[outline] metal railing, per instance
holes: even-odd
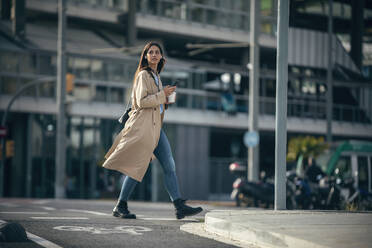
[[[144,16],[148,15],[170,20],[191,24],[199,24],[203,26],[213,26],[217,28],[226,28],[234,30],[249,31],[249,1],[221,1],[219,5],[205,4],[190,0],[189,1],[167,0],[137,0],[136,5],[137,13]],[[117,12],[126,10],[128,0],[69,0],[68,5],[86,8],[107,10]],[[269,11],[265,10],[262,10],[261,21],[261,32],[275,36],[276,24],[276,4],[273,2]],[[58,0],[53,0],[57,4]],[[46,1],[52,1],[50,0],[43,0]]]
[[[75,101],[88,102],[122,103],[127,102],[128,91],[132,85],[127,83],[107,82],[92,82],[88,80],[77,79],[75,82],[75,87],[73,95]],[[225,111],[223,97],[223,93],[209,92],[202,90],[179,88],[177,91],[177,100],[174,106],[176,108],[183,108],[207,111],[213,111],[220,112]],[[308,100],[288,99],[287,112],[288,117],[308,118],[316,120],[326,120],[326,103]],[[341,104],[334,104],[333,113],[333,120],[337,121],[346,122],[368,124],[372,123],[371,118],[366,115],[367,111],[360,107]],[[31,90],[25,95],[37,98],[44,97],[55,99],[55,85],[40,85]],[[259,97],[259,113],[262,115],[275,115],[275,98],[265,97]],[[242,95],[234,95],[234,101],[235,109],[234,113],[247,113],[249,108],[248,103],[248,96]],[[11,95],[13,92],[4,92],[4,81],[0,80],[0,95]],[[36,77],[21,77],[25,81],[29,80]],[[0,78],[2,78],[4,74],[0,72]],[[8,78],[10,74],[5,74]],[[23,85],[19,83],[19,88]]]
[[[90,57],[71,54],[68,59],[68,72],[76,75],[75,86],[72,94],[75,101],[117,103],[123,103],[127,102],[128,90],[131,86],[132,76],[135,69],[135,63],[131,60],[123,60],[102,58],[94,56]],[[0,51],[0,94],[5,95],[12,95],[26,83],[33,79],[45,76],[54,76],[56,64],[55,57],[55,53],[39,51],[24,52],[14,51]],[[226,111],[226,102],[229,103],[225,92],[212,92],[200,89],[183,88],[179,87],[177,90],[177,100],[175,106],[177,108],[182,108],[213,111]],[[326,102],[322,100],[302,98],[296,98],[288,97],[287,116],[292,117],[326,120]],[[368,116],[368,111],[358,106],[354,106],[342,104],[334,104],[333,113],[333,120],[345,122],[371,124],[371,116]],[[25,95],[37,98],[42,97],[55,98],[56,94],[56,90],[54,85],[40,85],[25,93]],[[275,115],[275,98],[261,96],[259,100],[259,110],[261,115]],[[248,113],[248,96],[236,94],[231,96],[234,113]],[[102,68],[99,72],[97,68]]]

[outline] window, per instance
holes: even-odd
[[[105,80],[106,78],[106,73],[105,66],[103,62],[99,60],[92,60],[91,63],[91,67],[92,79],[95,80]]]
[[[359,156],[358,159],[358,187],[362,189],[368,191],[368,161],[367,157],[363,157]]]
[[[39,89],[39,93],[41,97],[55,97],[55,80],[52,82],[48,83],[44,83],[38,86]]]
[[[0,70],[6,72],[17,72],[18,62],[18,54],[14,52],[1,52],[0,57]]]
[[[16,93],[17,89],[17,78],[9,77],[1,77],[1,93],[4,94],[12,94]]]
[[[36,74],[37,72],[37,55],[35,54],[22,54],[21,53],[19,63],[20,61],[20,71],[21,73],[25,73]]]
[[[89,79],[90,77],[90,68],[91,62],[89,59],[81,58],[74,58],[74,66],[75,74],[76,78],[81,79]]]
[[[35,87],[31,87],[29,88],[21,94],[24,96],[36,96],[36,92],[37,88]],[[21,78],[23,79],[19,79],[19,82],[20,84],[18,88],[19,89],[24,86],[31,82],[32,81],[34,80],[26,79]]]
[[[122,88],[110,88],[110,96],[111,102],[118,103],[124,103],[123,90]]]
[[[54,56],[42,54],[38,56],[38,63],[39,73],[45,75],[51,75],[55,76],[57,72],[56,69],[56,57]]]
[[[75,84],[74,90],[73,93],[76,99],[81,100],[89,101],[93,98],[92,87],[88,85],[84,84]]]
[[[107,100],[106,97],[107,88],[102,86],[97,86],[95,92],[94,100],[96,101],[100,101],[105,102]]]
[[[123,65],[118,63],[108,63],[106,64],[107,70],[107,77],[108,81],[112,81],[123,82],[124,80],[124,74]]]

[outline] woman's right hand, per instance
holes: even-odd
[[[166,96],[167,97],[171,95],[176,89],[176,86],[170,86],[168,85],[163,88],[165,89],[163,89]]]

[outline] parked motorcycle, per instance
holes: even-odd
[[[237,176],[237,177],[233,184],[233,188],[230,198],[236,201],[236,206],[241,206],[243,203],[247,206],[251,206],[258,207],[262,205],[267,208],[274,204],[274,181],[262,176],[260,181],[256,182],[251,182],[247,180],[246,175],[246,167],[239,164],[235,162],[235,163],[230,164],[229,168],[230,172]],[[294,181],[292,173],[287,174],[287,189],[286,193],[287,209],[293,209],[297,207],[297,204],[294,195],[294,191],[296,187]]]
[[[335,179],[335,190],[339,192],[339,198],[337,204],[337,209],[345,210],[351,210],[354,208],[360,210],[372,210],[372,194],[365,190],[360,188],[355,187],[354,178],[347,178],[343,180],[340,178]]]

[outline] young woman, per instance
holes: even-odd
[[[157,157],[164,171],[164,182],[169,195],[176,209],[176,216],[178,220],[188,216],[194,215],[202,211],[201,207],[193,208],[185,204],[185,200],[181,199],[179,189],[174,160],[166,134],[161,128],[165,110],[168,103],[168,97],[176,90],[176,86],[167,86],[163,88],[159,75],[165,65],[165,61],[162,48],[158,43],[150,42],[144,48],[141,55],[138,67],[134,76],[133,87],[131,98],[132,102],[132,108],[125,126],[116,138],[112,146],[105,156],[106,160],[102,167],[119,171],[126,175],[117,204],[113,210],[113,215],[117,217],[134,219],[136,216],[128,211],[127,200],[135,187],[142,179],[154,155]]]

